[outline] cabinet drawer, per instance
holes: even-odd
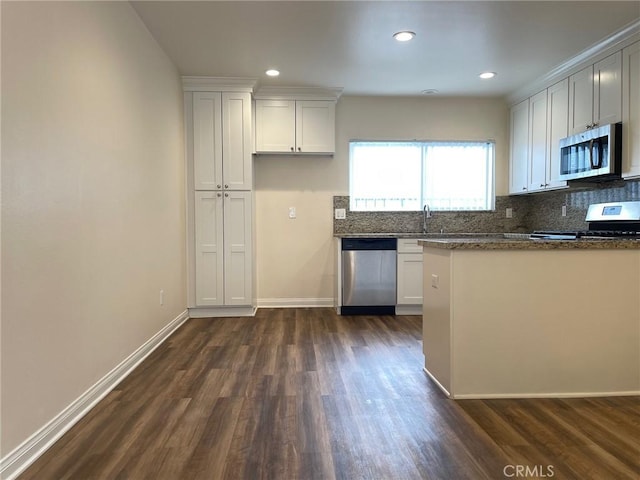
[[[397,245],[397,249],[398,253],[422,253],[422,246],[418,244],[418,239],[398,239]]]

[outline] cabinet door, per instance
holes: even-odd
[[[222,304],[224,289],[223,280],[224,276],[223,259],[223,198],[221,192],[213,192],[195,191],[195,282],[196,306],[213,306]]]
[[[423,303],[423,257],[422,253],[416,253],[408,254],[398,254],[397,275],[397,305],[419,305]]]
[[[255,108],[256,122],[256,152],[262,152],[266,153],[273,152],[293,152],[295,149],[295,101],[269,100],[256,100]]]
[[[584,131],[593,124],[593,66],[590,66],[569,77],[569,130],[570,134],[576,134]]]
[[[222,93],[222,117],[223,125],[222,132],[223,138],[222,142],[223,150],[223,189],[246,190],[251,190],[253,177],[252,171],[251,142],[251,97],[249,93],[226,93]]]
[[[640,42],[636,42],[623,50],[623,131],[622,138],[623,144],[622,163],[622,175],[626,178],[631,178],[640,177]]]
[[[335,103],[331,101],[296,101],[296,151],[304,153],[334,153],[335,149]]]
[[[194,182],[196,190],[214,190],[222,188],[222,124],[221,93],[213,92],[194,92],[193,97],[193,116],[194,164]]]
[[[546,188],[547,144],[547,89],[529,98],[529,152],[528,175],[528,191],[542,190]]]
[[[617,52],[594,65],[594,91],[593,116],[594,122],[598,125],[603,125],[620,122],[622,118],[622,52]]]
[[[559,143],[561,139],[568,136],[568,120],[569,104],[568,79],[557,83],[549,88],[547,98],[548,102],[547,115],[547,133],[548,143],[546,183],[548,188],[556,188],[566,186],[566,181],[559,180],[560,168],[560,148]]]
[[[224,254],[225,276],[224,301],[225,305],[251,305],[252,299],[252,193],[245,191],[226,191],[224,195]]]
[[[528,126],[529,118],[529,101],[528,99],[512,107],[510,115],[511,138],[510,149],[510,193],[514,194],[526,192],[528,183],[527,176],[529,147],[529,130]]]

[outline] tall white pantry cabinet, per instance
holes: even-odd
[[[188,302],[190,316],[195,317],[252,315],[255,310],[253,218],[252,117],[251,96],[252,84],[204,77],[183,77],[185,108],[185,136],[187,167],[187,208]]]

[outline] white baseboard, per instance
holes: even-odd
[[[230,317],[240,317],[255,316],[256,308],[252,306],[223,306],[219,307],[189,307],[189,318]]]
[[[55,417],[32,435],[20,445],[0,460],[0,479],[11,480],[15,478],[27,468],[110,392],[135,368],[189,318],[187,310],[185,310],[96,383],[86,391]]]
[[[335,303],[334,298],[266,298],[258,299],[258,307],[263,308],[293,308],[300,307],[298,308],[311,307],[334,307]]]
[[[423,370],[427,375],[436,385],[447,397],[452,398],[452,397],[448,390],[436,379],[434,375],[430,374],[432,373],[424,367],[423,366]]]
[[[455,400],[476,399],[480,400],[485,399],[524,399],[547,398],[579,398],[602,397],[627,396],[640,396],[640,391],[623,391],[601,392],[573,392],[525,393],[527,392],[507,393],[477,394],[450,394],[434,376],[425,368],[422,369],[436,385],[450,398]]]
[[[423,315],[423,307],[420,303],[420,305],[396,305],[396,315]]]
[[[520,399],[553,398],[584,398],[607,397],[630,396],[640,396],[640,391],[613,391],[611,392],[572,392],[550,393],[515,393],[493,394],[464,394],[454,395],[450,397],[456,400],[475,399]]]

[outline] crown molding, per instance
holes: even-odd
[[[252,93],[258,80],[254,78],[234,77],[218,77],[196,76],[182,76],[183,91],[219,91],[242,92],[247,92]]]
[[[631,23],[602,40],[562,63],[541,77],[512,93],[507,96],[507,102],[512,105],[531,96],[592,64],[621,49],[640,39],[640,19]]]
[[[257,88],[253,95],[255,99],[284,100],[320,100],[337,101],[341,94],[343,89],[338,87],[332,88],[308,87],[279,87],[266,86]]]

